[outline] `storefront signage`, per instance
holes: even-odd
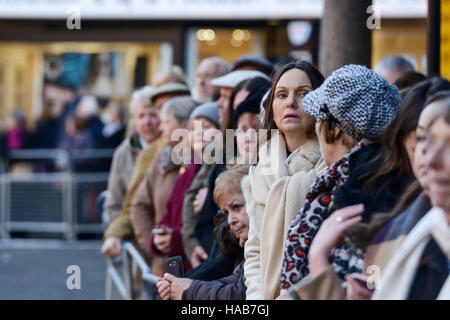
[[[77,6],[80,10],[82,19],[188,19],[201,19],[205,20],[224,19],[230,20],[235,19],[279,19],[320,18],[323,12],[324,0],[0,0],[0,18],[35,19],[65,19],[71,14],[73,6]],[[425,18],[427,13],[427,0],[374,0],[374,4],[379,6],[382,18]]]

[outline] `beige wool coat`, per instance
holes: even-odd
[[[306,193],[320,171],[326,168],[326,164],[321,157],[320,148],[317,138],[313,138],[309,140],[288,157],[285,141],[282,134],[278,132],[260,148],[258,166],[250,168],[249,177],[243,180],[243,189],[247,204],[247,210],[250,222],[248,240],[245,245],[245,257],[244,272],[246,280],[247,294],[247,299],[251,300],[258,299],[266,299],[271,300],[277,298],[280,292],[280,280],[284,251],[284,245],[290,223],[304,204]],[[266,168],[269,163],[271,169]],[[271,153],[267,153],[270,148]]]

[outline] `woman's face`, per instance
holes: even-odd
[[[432,125],[427,134],[426,150],[424,162],[428,171],[429,179],[429,195],[433,205],[442,208],[450,217],[450,125],[441,116]]]
[[[191,141],[191,145],[193,150],[197,156],[201,157],[207,145],[212,142],[210,138],[214,135],[212,130],[217,130],[217,128],[212,121],[202,117],[199,117],[190,122]]]
[[[236,138],[239,155],[245,159],[252,159],[253,154],[257,152],[258,137],[257,132],[259,128],[260,124],[259,120],[258,115],[250,112],[244,112],[239,118],[237,122]]]
[[[418,121],[418,125],[416,131],[416,145],[414,151],[413,164],[412,166],[414,174],[418,180],[423,189],[426,194],[428,194],[429,187],[429,183],[428,170],[424,162],[425,158],[426,144],[427,144],[426,137],[426,133],[425,129],[433,117],[434,111],[436,104],[430,104],[429,106],[425,107],[420,116]]]
[[[163,111],[161,113],[161,121],[160,130],[162,133],[162,137],[166,145],[174,146],[179,142],[177,141],[172,141],[171,136],[172,138],[172,134],[176,129],[183,128],[183,125],[178,122],[178,121],[171,112]]]
[[[229,193],[231,194],[226,194],[221,197],[219,205],[223,213],[227,218],[231,229],[234,234],[239,241],[239,245],[243,248],[248,238],[249,224],[249,218],[246,211],[245,200],[241,193]]]
[[[302,100],[306,93],[312,91],[312,86],[307,74],[303,71],[299,69],[290,69],[282,75],[276,85],[273,100],[273,117],[276,125],[283,134],[297,134],[301,133],[306,134],[314,127],[314,118],[303,111],[302,104]]]
[[[152,142],[159,137],[161,133],[159,129],[160,124],[159,109],[149,106],[141,105],[136,107],[134,111],[134,117],[136,125],[136,129],[139,135],[143,139],[148,143]]]

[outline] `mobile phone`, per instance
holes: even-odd
[[[185,270],[182,256],[176,256],[172,257],[169,257],[167,261],[167,272],[177,277],[185,277]]]

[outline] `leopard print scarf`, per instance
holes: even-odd
[[[346,155],[338,161],[331,165],[326,172],[318,176],[306,195],[307,199],[303,207],[291,223],[289,228],[285,245],[285,250],[280,283],[281,289],[286,289],[297,283],[305,277],[309,273],[308,262],[307,258],[310,245],[315,235],[323,222],[332,212],[334,194],[339,187],[346,183],[349,177],[349,163],[350,155],[360,149],[363,145],[361,141]],[[354,251],[352,245],[345,242],[333,251],[331,259],[335,270],[343,272],[349,268],[347,256],[355,254],[349,251]],[[358,258],[357,265],[361,264]]]

